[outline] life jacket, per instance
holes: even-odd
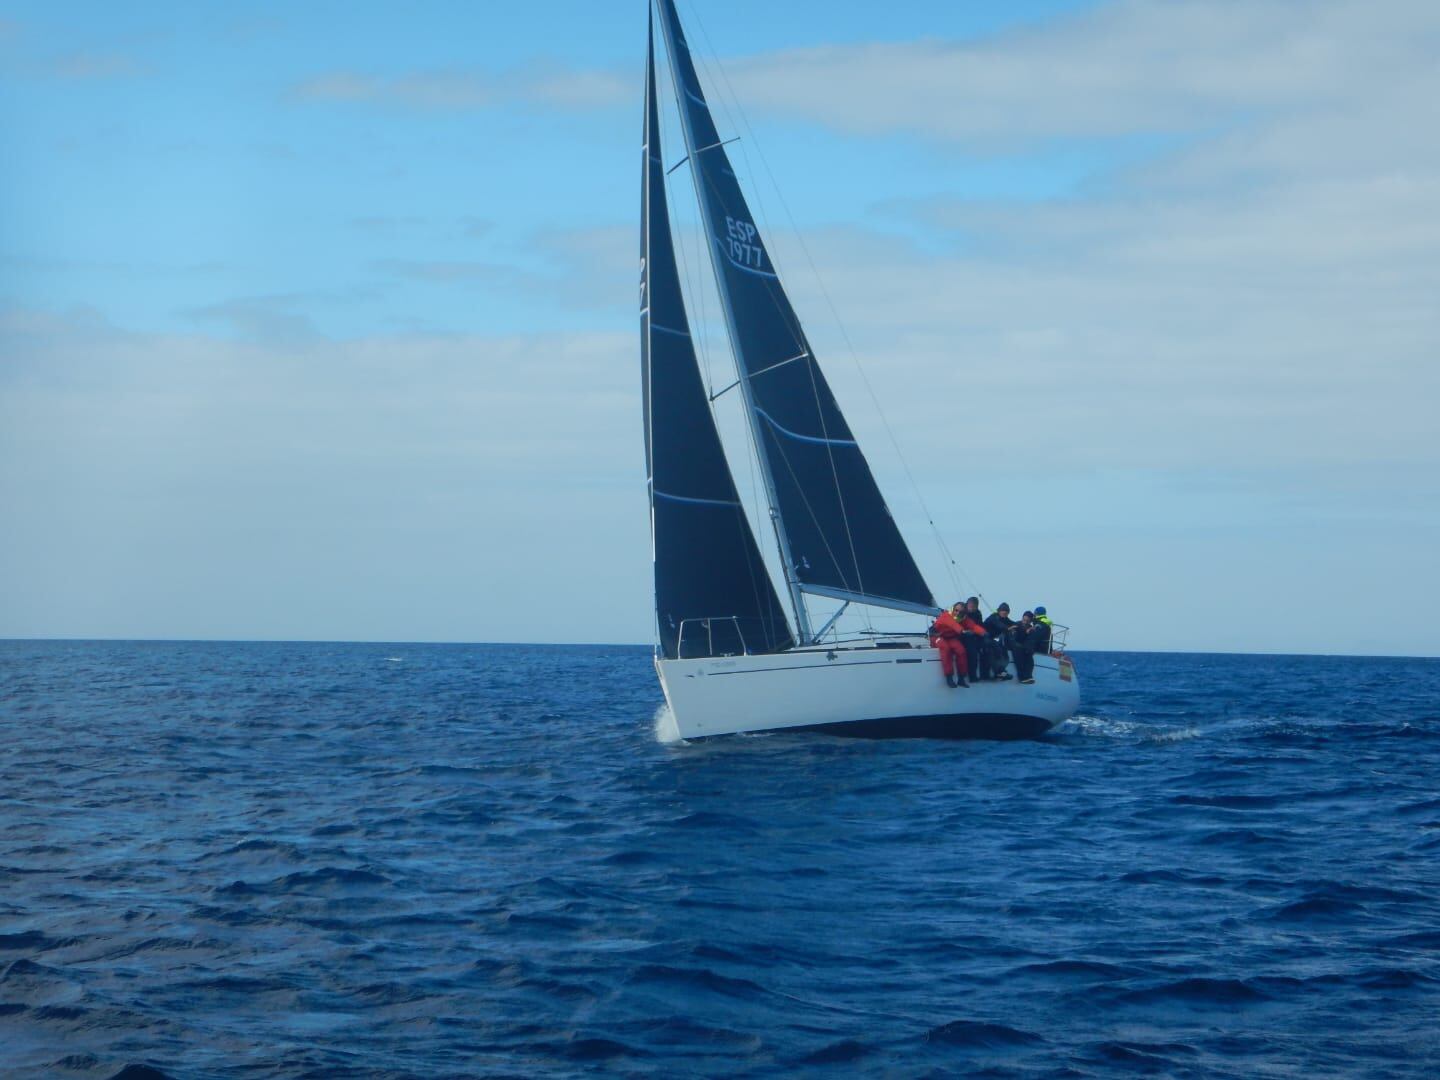
[[[961,625],[949,611],[944,611],[936,618],[929,631],[932,643],[941,638],[956,639],[960,637],[963,629]]]
[[[1046,615],[1039,615],[1034,617],[1034,621],[1047,627],[1051,627],[1053,625],[1051,619]]]

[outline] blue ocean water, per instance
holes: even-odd
[[[130,1063],[178,1077],[653,1075],[658,1076],[1436,1076],[1440,1067],[1440,662],[1413,660],[1078,653],[1084,713],[1046,740],[1020,743],[870,742],[810,734],[754,736],[667,747],[654,737],[659,694],[647,649],[526,646],[0,642],[0,1074],[108,1078]]]

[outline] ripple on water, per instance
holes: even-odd
[[[924,1038],[926,1042],[971,1048],[996,1049],[1029,1046],[1045,1042],[1041,1036],[1033,1032],[996,1023],[959,1019],[935,1027],[926,1032]]]

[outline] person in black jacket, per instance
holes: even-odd
[[[962,637],[962,644],[967,655],[968,669],[972,678],[983,679],[987,676],[981,666],[981,659],[984,634],[967,628]],[[973,624],[976,629],[983,628],[983,618],[980,612],[978,596],[970,596],[965,603],[964,618]]]
[[[1014,660],[1020,684],[1033,684],[1034,656],[1034,617],[1032,611],[1024,611],[1020,623],[1011,627],[1009,632],[1011,653]]]
[[[984,620],[984,626],[987,633],[984,646],[982,665],[991,679],[1008,680],[1012,678],[1006,669],[1009,660],[1008,647],[1009,630],[1016,624],[1009,616],[1010,610],[1008,603],[1002,602],[994,612]]]

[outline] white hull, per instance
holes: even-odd
[[[1076,712],[1080,689],[1071,663],[1047,656],[1035,657],[1034,684],[1021,685],[1018,680],[972,683],[969,689],[950,689],[941,673],[938,650],[927,647],[877,647],[868,643],[854,646],[812,647],[775,654],[685,659],[656,659],[657,671],[680,738],[691,739],[732,733],[808,728],[875,737],[1026,738],[1042,735]]]

